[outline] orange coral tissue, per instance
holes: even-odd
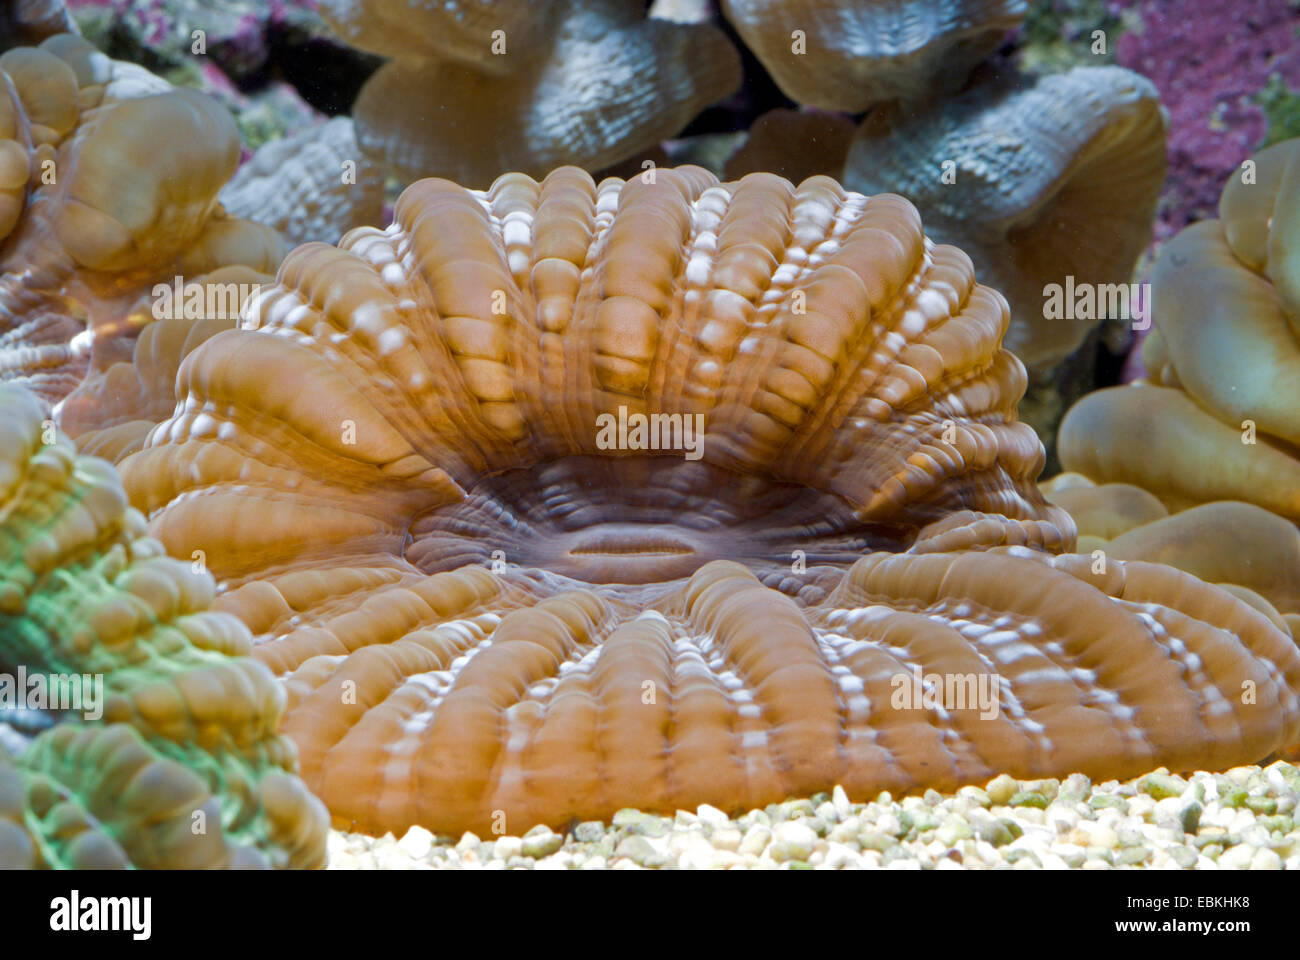
[[[180,361],[177,407],[121,465],[128,491],[172,554],[201,554],[225,587],[216,607],[237,614],[259,639],[254,655],[284,679],[291,701],[283,730],[299,745],[303,776],[339,823],[377,834],[418,823],[442,833],[608,818],[622,806],[669,811],[708,802],[733,811],[844,784],[852,796],[958,785],[995,774],[1131,776],[1154,767],[1255,760],[1300,735],[1300,660],[1290,637],[1234,596],[1167,567],[1051,555],[1074,545],[1074,523],[1036,491],[1042,444],[1015,415],[1025,368],[999,344],[1009,319],[1005,299],[977,283],[967,255],[925,239],[916,209],[897,196],[852,194],[824,176],[795,185],[766,173],[723,184],[696,167],[625,182],[562,167],[540,182],[512,173],[483,193],[428,179],[404,192],[391,228],[352,230],[337,247],[310,243],[291,253],[239,328],[216,333]],[[911,685],[930,674],[950,679],[938,700]]]

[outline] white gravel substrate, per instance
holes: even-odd
[[[1082,868],[1300,869],[1300,836],[1296,808],[1300,793],[1300,769],[1284,761],[1265,767],[1238,767],[1223,773],[1195,772],[1188,780],[1161,769],[1133,781],[1092,784],[1088,777],[1019,782],[1003,774],[984,786],[895,800],[886,792],[867,804],[850,803],[843,789],[753,810],[735,819],[708,805],[667,818],[630,809],[615,813],[612,824],[585,821],[563,837],[540,825],[522,836],[440,838],[416,826],[400,839],[332,831],[329,842],[329,869],[989,869]]]

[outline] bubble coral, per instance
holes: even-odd
[[[1158,765],[1218,764],[1262,756],[1300,735],[1300,658],[1290,637],[1234,596],[1165,566],[1117,563],[1095,576],[1084,557],[1048,555],[1073,545],[1073,524],[1033,487],[1043,447],[1013,411],[1025,383],[1023,366],[998,344],[1009,317],[1001,295],[978,284],[963,252],[925,239],[916,209],[896,195],[860,196],[821,176],[796,186],[769,174],[722,184],[697,167],[658,171],[653,181],[602,181],[565,167],[540,182],[512,173],[481,193],[436,179],[406,189],[390,228],[353,230],[335,247],[311,243],[294,251],[238,329],[215,334],[180,363],[176,410],[120,468],[132,499],[173,554],[201,550],[225,587],[215,607],[237,615],[257,636],[254,656],[283,678],[291,702],[282,730],[300,746],[303,774],[339,824],[377,834],[419,823],[443,833],[608,818],[622,806],[668,811],[708,802],[733,811],[844,784],[852,796],[953,786],[1007,770],[1018,776],[1129,776]],[[912,670],[985,678],[1002,706],[985,718],[963,706],[905,709],[895,695]],[[661,446],[601,432],[640,416],[680,419]],[[699,416],[699,447],[683,433]]]
[[[1128,284],[1137,257],[1146,246],[1165,167],[1165,119],[1155,87],[1141,75],[1116,67],[1083,67],[1026,81],[986,80],[927,111],[877,123],[871,118],[862,124],[845,163],[844,185],[867,194],[889,189],[908,197],[926,214],[928,228],[937,241],[957,244],[969,253],[982,277],[1008,296],[1013,317],[1004,345],[1032,367],[1049,365],[1074,351],[1103,317],[1090,310],[1050,319],[1045,315],[1046,287],[1072,277],[1075,285]]]
[[[174,89],[140,67],[111,60],[74,35],[58,34],[35,48],[16,48],[0,56],[0,67],[9,83],[0,93],[0,379],[20,382],[53,404],[77,386],[96,351],[129,355],[135,330],[124,323],[124,313],[155,283],[236,263],[272,272],[284,251],[283,240],[269,228],[226,216],[215,197],[238,161],[239,144],[234,122],[221,106],[194,90]]]
[[[1175,509],[1216,500],[1244,500],[1296,521],[1300,515],[1300,266],[1300,138],[1266,148],[1235,174],[1221,194],[1219,219],[1193,224],[1164,245],[1153,272],[1153,330],[1143,346],[1143,360],[1152,382],[1095,392],[1075,404],[1062,423],[1059,438],[1062,465],[1098,481],[1121,481],[1145,487]]]
[[[0,750],[0,867],[302,867],[323,865],[326,811],[294,774],[295,748],[275,732],[285,699],[269,671],[249,658],[250,633],[234,616],[209,610],[215,588],[211,577],[164,555],[161,545],[145,536],[144,519],[128,506],[119,478],[107,462],[78,455],[69,439],[56,433],[40,400],[20,387],[0,383],[0,671],[12,682],[15,676],[94,677],[102,681],[103,700],[92,710],[90,687],[82,687],[82,718],[50,701],[34,705],[45,729],[14,759]]]
[[[405,0],[329,0],[321,6],[326,20],[350,43],[393,58],[367,81],[353,107],[358,141],[371,156],[407,177],[440,176],[483,187],[499,174],[516,170],[539,176],[564,163],[594,170],[608,167],[679,132],[702,108],[733,93],[741,83],[740,57],[722,32],[709,24],[679,23],[645,16],[645,5],[632,0],[558,0],[496,4],[465,0],[432,5]]]
[[[1080,474],[1062,473],[1039,485],[1049,502],[1065,508],[1074,520],[1078,531],[1077,545],[1082,553],[1092,549],[1087,541],[1112,539],[1134,528],[1168,516],[1168,511],[1155,495],[1133,485],[1114,483],[1098,485]]]
[[[1300,612],[1300,531],[1291,522],[1256,505],[1234,501],[1218,501],[1170,514],[1157,497],[1139,487],[1120,483],[1096,484],[1079,474],[1061,474],[1040,486],[1049,501],[1069,511],[1078,528],[1077,550],[1082,554],[1101,549],[1108,558],[1147,561],[1171,565],[1212,583],[1244,587],[1262,596],[1280,612]]]

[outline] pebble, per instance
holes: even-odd
[[[652,844],[649,839],[641,835],[633,834],[627,836],[620,841],[615,851],[615,856],[625,858],[645,867],[659,866],[667,860]]]
[[[947,847],[955,846],[960,840],[968,839],[974,836],[974,832],[967,822],[957,817],[950,817],[936,830],[936,837],[939,842]]]
[[[1016,780],[1005,774],[1001,774],[993,780],[988,783],[985,789],[988,797],[993,804],[1006,805],[1018,791],[1019,787]]]
[[[1125,809],[1126,805],[1124,799],[1120,796],[1102,793],[1096,793],[1089,800],[1089,804],[1094,810],[1109,809]]]
[[[721,810],[707,804],[702,804],[697,809],[697,816],[700,822],[710,826],[716,827],[727,826],[730,822],[730,818]]]
[[[772,843],[770,849],[772,859],[781,862],[793,860],[807,860],[812,854],[818,839],[817,833],[799,820],[777,824],[772,833]]]
[[[1257,814],[1271,815],[1275,813],[1277,809],[1277,802],[1275,798],[1264,796],[1248,796],[1245,800],[1245,805],[1253,812]]]
[[[617,828],[623,828],[632,833],[650,837],[661,837],[669,831],[665,819],[650,813],[646,813],[633,809],[625,808],[615,813],[612,819],[613,825]]]
[[[1169,848],[1169,855],[1176,865],[1180,868],[1187,869],[1192,867],[1197,863],[1199,856],[1195,850],[1191,848],[1180,846],[1173,846]]]
[[[1040,794],[1033,792],[1021,791],[1016,793],[1007,801],[1007,805],[1013,807],[1032,807],[1040,809],[1045,809],[1047,805],[1047,799]]]
[[[520,856],[522,850],[523,842],[521,838],[510,836],[502,836],[494,843],[493,855],[496,860],[509,861]]]
[[[1151,855],[1151,849],[1143,845],[1135,845],[1122,850],[1115,859],[1116,865],[1129,865],[1141,863],[1147,860]]]
[[[893,837],[899,837],[904,835],[908,830],[903,827],[900,816],[890,813],[885,813],[878,818],[876,825],[878,830],[883,833]]]
[[[739,854],[758,856],[767,846],[771,839],[771,829],[761,824],[755,824],[745,834],[738,849]]]
[[[1192,801],[1178,813],[1178,820],[1185,833],[1195,834],[1199,827],[1204,808],[1202,804],[1196,801]]]
[[[428,857],[432,851],[434,837],[429,831],[419,826],[412,826],[398,843],[399,850],[410,859],[419,860]]]
[[[865,832],[859,835],[858,842],[862,849],[875,851],[879,853],[884,853],[896,846],[898,842],[894,837],[884,833]]]
[[[830,842],[822,865],[829,869],[841,869],[846,866],[856,865],[858,858],[856,852],[845,844]]]
[[[838,818],[842,820],[848,817],[851,811],[851,804],[847,794],[842,786],[836,785],[832,792],[832,804],[839,815]]]
[[[710,837],[710,841],[715,849],[729,852],[738,853],[743,839],[742,833],[733,826],[729,825],[713,830]]]
[[[564,835],[539,825],[521,836],[497,836],[485,841],[470,831],[458,837],[437,836],[421,826],[408,829],[401,838],[332,832],[327,847],[330,869],[889,869],[893,870],[1012,869],[1300,869],[1300,831],[1295,813],[1300,795],[1300,768],[1281,760],[1266,768],[1246,767],[1179,777],[1162,768],[1130,781],[1094,783],[1080,773],[1058,780],[1018,781],[1005,773],[981,786],[966,785],[952,795],[929,790],[922,796],[895,797],[884,791],[867,802],[853,802],[843,787],[747,812],[735,818],[708,804],[670,816],[631,809],[619,810],[609,823],[585,820]]]
[[[979,806],[986,808],[990,806],[993,801],[987,792],[979,787],[968,786],[961,788],[958,792],[958,797],[964,799],[974,802]]]
[[[1254,849],[1246,845],[1238,845],[1222,852],[1216,859],[1220,869],[1248,869],[1255,853]]]
[[[544,832],[526,834],[522,842],[522,856],[537,859],[547,857],[561,849],[565,838],[543,827]]]
[[[1255,850],[1250,863],[1250,869],[1259,870],[1280,870],[1284,867],[1282,861],[1277,853],[1267,848],[1260,848]]]
[[[1157,800],[1180,796],[1188,785],[1180,778],[1171,776],[1166,773],[1156,772],[1143,777],[1138,783],[1138,789],[1149,796]]]

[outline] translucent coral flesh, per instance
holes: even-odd
[[[1300,519],[1300,325],[1295,234],[1300,223],[1300,140],[1289,140],[1261,151],[1228,180],[1220,200],[1221,219],[1192,224],[1164,245],[1153,272],[1153,330],[1142,348],[1152,383],[1098,391],[1080,400],[1062,421],[1058,445],[1063,466],[1103,482],[1116,481],[1141,485],[1175,509],[1218,500],[1246,501],[1293,520]]]
[[[734,93],[741,82],[740,58],[724,33],[712,25],[676,23],[642,16],[643,8],[626,0],[555,0],[546,4],[512,4],[492,11],[498,30],[474,33],[470,44],[457,43],[454,30],[441,32],[438,42],[413,52],[407,30],[379,29],[380,42],[393,57],[368,80],[354,106],[358,143],[370,156],[412,178],[441,175],[480,188],[508,170],[540,176],[565,163],[597,171],[633,157],[681,131],[705,107]],[[471,21],[483,15],[476,4],[457,3],[415,15],[442,21],[461,12]],[[380,2],[373,6],[404,9],[407,3]],[[520,25],[517,31],[506,25],[511,18]]]
[[[928,2],[881,0],[841,3],[830,0],[721,0],[723,12],[788,96],[800,103],[830,110],[859,112],[887,100],[919,101],[959,87],[972,68],[999,43],[1003,35],[1021,22],[1029,6],[1022,0],[940,0]]]
[[[136,328],[127,319],[158,281],[170,283],[177,274],[197,275],[232,263],[273,271],[284,251],[282,239],[270,228],[224,215],[216,194],[236,166],[240,146],[234,122],[224,108],[198,91],[174,88],[138,66],[111,60],[79,37],[60,33],[35,48],[10,49],[0,61],[0,380],[20,382],[52,404],[64,399],[98,363],[129,358]]]
[[[1161,566],[1048,556],[1073,544],[1074,524],[1032,487],[1043,449],[1014,413],[1025,371],[998,343],[1008,323],[1005,301],[977,283],[963,253],[925,240],[915,209],[897,197],[853,195],[824,177],[797,186],[765,174],[723,185],[694,167],[598,185],[571,167],[538,182],[510,174],[481,194],[435,179],[408,188],[388,230],[354,230],[336,248],[312,243],[291,254],[239,329],[214,335],[180,363],[177,409],[121,467],[128,491],[173,554],[202,556],[227,587],[214,605],[250,626],[255,656],[282,678],[290,699],[282,730],[299,745],[303,775],[339,823],[378,834],[419,823],[442,833],[607,818],[622,806],[667,810],[707,802],[734,810],[843,784],[856,796],[957,785],[994,774],[1128,776],[1156,766],[1217,765],[1260,757],[1300,736],[1300,660],[1290,636],[1233,595]],[[702,417],[700,454],[601,442],[601,417]],[[998,703],[903,706],[895,696],[912,671],[982,679]]]
[[[1013,319],[1003,345],[1032,367],[1049,367],[1077,349],[1087,334],[1103,318],[1090,311],[1049,314],[1045,304],[1049,284],[1126,284],[1147,241],[1165,168],[1165,118],[1155,86],[1138,74],[1117,67],[1080,67],[1019,85],[1001,77],[978,83],[937,107],[889,124],[863,123],[850,149],[843,176],[847,186],[866,193],[890,189],[906,196],[923,210],[932,236],[960,246],[974,259],[980,278],[1001,291],[1011,303]]]
[[[381,222],[383,210],[383,174],[363,158],[357,145],[351,118],[337,117],[295,134],[263,145],[221,191],[221,200],[228,213],[270,225],[293,244],[316,240],[332,242],[353,227]]]

